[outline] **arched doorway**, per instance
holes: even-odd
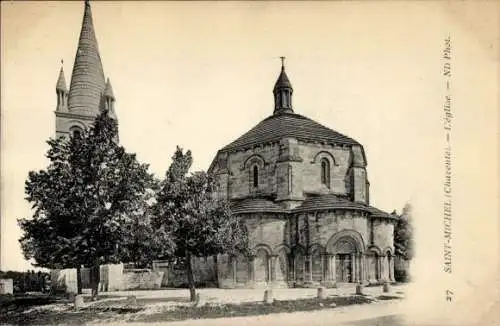
[[[360,234],[354,230],[342,230],[331,237],[328,242],[326,247],[326,251],[328,255],[328,260],[327,264],[328,268],[328,276],[329,280],[339,283],[346,283],[357,282],[363,279],[364,264],[362,260],[362,254],[365,250],[364,242]]]
[[[269,256],[267,251],[263,249],[258,249],[256,252],[254,264],[255,268],[255,282],[258,283],[265,283],[269,282],[269,277],[270,273],[269,268]]]
[[[340,239],[335,246],[335,250],[336,282],[354,282],[354,254],[356,251],[356,247],[352,240],[352,239],[345,237]]]
[[[236,283],[241,284],[246,284],[249,280],[249,268],[248,259],[246,256],[242,255],[238,255],[236,258],[236,273],[235,277]]]
[[[376,283],[380,280],[382,276],[380,271],[385,267],[381,265],[384,264],[381,251],[375,246],[371,246],[368,251],[366,257],[368,272],[368,281],[371,283]]]

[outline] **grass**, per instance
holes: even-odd
[[[328,297],[324,300],[316,299],[281,300],[277,300],[270,304],[265,304],[258,302],[253,302],[237,304],[229,304],[214,306],[207,305],[199,307],[180,307],[168,313],[162,313],[145,316],[144,320],[139,319],[135,321],[153,322],[185,320],[188,319],[213,318],[262,315],[274,313],[283,313],[301,311],[308,311],[326,309],[331,309],[333,303],[336,306],[344,306],[356,304],[365,304],[374,301],[363,296],[351,296],[347,297]]]
[[[38,324],[83,324],[92,321],[118,320],[123,321],[132,320],[136,322],[160,322],[177,321],[190,319],[213,318],[244,316],[251,316],[302,311],[309,311],[327,309],[344,306],[371,303],[374,299],[361,295],[353,295],[349,296],[329,296],[323,300],[317,299],[277,300],[270,304],[265,304],[261,302],[250,302],[235,304],[205,305],[197,308],[191,305],[177,305],[170,310],[161,308],[158,310],[146,311],[149,300],[137,300],[137,306],[129,306],[122,300],[97,301],[96,304],[80,310],[74,310],[67,300],[47,297],[42,299],[38,298],[29,299],[11,300],[8,306],[16,305],[17,309],[11,309],[0,315],[0,324],[6,323],[19,325]],[[28,309],[31,307],[51,303],[69,303],[65,305],[61,305],[58,309]],[[378,296],[378,300],[390,300],[400,298],[393,296]]]

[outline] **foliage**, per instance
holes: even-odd
[[[401,215],[400,215],[394,231],[394,242],[396,254],[406,260],[411,260],[414,255],[414,239],[412,221],[412,209],[411,204],[406,204]]]
[[[147,192],[154,186],[153,176],[148,171],[148,165],[139,163],[135,154],[128,153],[117,142],[118,134],[117,123],[104,111],[96,119],[90,130],[77,137],[52,139],[48,141],[50,148],[47,154],[50,164],[45,170],[30,172],[25,188],[26,198],[32,205],[34,212],[32,219],[22,219],[18,221],[25,234],[20,240],[24,255],[28,259],[33,258],[37,265],[49,268],[88,267],[93,267],[93,283],[96,296],[99,277],[99,264],[114,263],[121,261],[120,254],[125,251],[119,248],[127,229],[120,226],[130,221],[130,216],[140,208]]]
[[[12,271],[0,271],[0,279],[12,279],[13,281],[14,292],[44,292],[48,290],[49,281],[50,277],[48,273],[40,271],[36,272],[33,270],[24,272]]]
[[[177,147],[172,163],[167,172],[160,191],[157,196],[157,202],[154,208],[155,212],[154,225],[159,232],[161,240],[164,245],[165,253],[169,252],[171,256],[182,259],[186,269],[191,292],[191,299],[194,300],[194,282],[191,267],[191,256],[209,256],[221,253],[233,253],[246,251],[248,246],[246,234],[242,222],[232,215],[227,202],[217,198],[214,179],[204,172],[197,172],[187,175],[192,163],[192,157],[189,149],[185,154],[181,148]]]

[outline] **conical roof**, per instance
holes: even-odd
[[[306,141],[331,142],[340,144],[355,145],[360,145],[357,141],[338,132],[324,126],[311,119],[301,115],[293,113],[284,113],[282,114],[269,116],[243,135],[222,149],[222,151],[240,149],[275,141],[288,137]]]
[[[285,71],[284,66],[282,66],[280,75],[279,76],[276,82],[274,87],[274,91],[284,88],[292,88],[292,86],[287,75]]]
[[[105,87],[105,79],[93,23],[90,3],[85,0],[85,6],[83,20],[72,75],[68,99],[68,108],[71,113],[71,111],[94,116],[98,114],[101,97]]]
[[[113,91],[109,77],[108,79],[107,77],[107,81],[105,86],[104,95],[113,99],[115,99]]]
[[[67,89],[63,67],[61,67],[59,75],[56,86],[56,90],[61,91],[67,92]]]

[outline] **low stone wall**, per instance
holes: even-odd
[[[154,271],[147,269],[131,269],[129,270],[124,270],[123,275],[123,284],[125,290],[146,289],[159,289],[161,286],[164,272]]]
[[[13,279],[0,279],[0,294],[13,294]]]

